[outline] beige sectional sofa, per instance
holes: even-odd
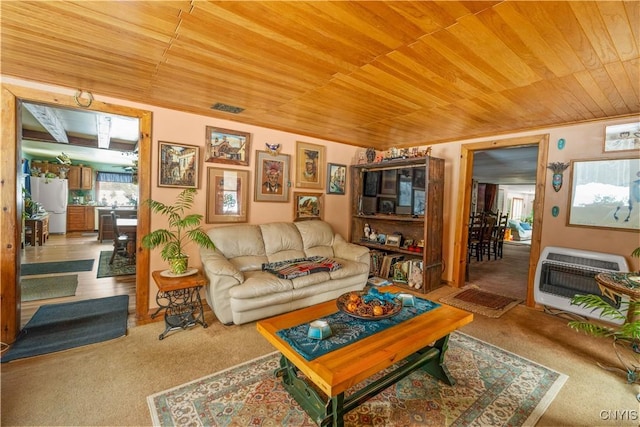
[[[247,224],[217,227],[207,231],[216,246],[215,250],[201,248],[200,255],[204,271],[209,280],[206,290],[206,299],[219,321],[225,324],[241,324],[301,308],[336,298],[345,292],[364,289],[368,277],[370,260],[368,248],[346,242],[327,222],[316,220],[289,223],[272,223],[256,225]],[[272,273],[262,270],[263,264],[311,257],[323,257],[336,260],[342,267],[334,271],[322,271],[291,279],[281,278]]]

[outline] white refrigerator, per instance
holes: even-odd
[[[53,234],[66,234],[68,195],[68,179],[51,178],[31,177],[31,193],[32,199],[42,205],[45,210],[49,213],[49,232]]]

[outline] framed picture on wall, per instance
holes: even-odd
[[[308,220],[313,219],[322,219],[323,213],[323,193],[310,193],[294,192],[293,198],[294,200],[294,221]]]
[[[567,222],[567,226],[581,226],[630,230],[640,230],[640,158],[622,158],[620,159],[597,159],[571,162],[571,195],[569,202]]]
[[[207,173],[206,223],[234,223],[247,222],[249,179],[249,171],[242,170],[226,169],[209,167]]]
[[[302,188],[323,189],[324,185],[325,151],[325,146],[297,141],[296,146],[296,187]]]
[[[605,129],[605,133],[604,152],[640,150],[640,122],[639,122],[625,124],[608,126]]]
[[[397,171],[393,169],[391,170],[386,170],[382,171],[382,177],[380,191],[381,194],[396,194],[397,190]]]
[[[208,126],[206,128],[206,152],[205,161],[209,162],[248,166],[249,162],[248,154],[250,153],[251,137],[250,133],[220,128]]]
[[[199,147],[190,145],[159,141],[159,153],[158,186],[163,187],[188,188],[199,188]]]
[[[346,190],[347,169],[346,165],[344,165],[329,163],[327,167],[327,186],[326,190],[327,194],[335,194],[344,195]]]
[[[289,186],[289,182],[290,156],[286,154],[273,155],[266,151],[256,151],[256,160],[254,194],[254,201],[259,202],[288,202]]]

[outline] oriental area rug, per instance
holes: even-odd
[[[101,251],[99,261],[97,274],[97,278],[110,277],[128,275],[136,275],[136,266],[135,261],[131,262],[125,257],[118,255],[116,255],[112,264],[109,264],[113,251]]]
[[[449,386],[418,370],[346,414],[344,420],[346,426],[443,426],[502,425],[519,426],[535,424],[567,380],[567,376],[465,334],[455,332],[451,336],[445,362],[457,384]],[[274,353],[150,396],[147,399],[154,425],[167,426],[194,425],[227,426],[256,425],[317,426],[281,385],[281,379],[275,377],[274,371],[279,368],[280,353]],[[360,384],[348,391],[347,395],[365,384]]]

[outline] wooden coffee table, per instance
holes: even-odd
[[[283,376],[283,385],[303,408],[319,425],[343,426],[343,415],[419,368],[423,368],[433,376],[450,385],[455,384],[444,365],[444,357],[448,344],[449,334],[473,320],[473,314],[444,304],[439,307],[363,339],[312,360],[308,361],[275,333],[280,330],[289,328],[321,318],[338,311],[335,300],[259,321],[256,329],[282,353],[281,367],[276,373]],[[345,398],[344,394],[346,390],[396,363],[406,359],[408,363]],[[300,372],[328,397],[323,398],[315,389],[296,375]],[[382,291],[407,292],[392,286],[379,289]]]

